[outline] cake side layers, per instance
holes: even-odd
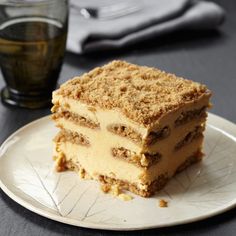
[[[66,156],[66,162],[69,161],[76,163],[83,167],[92,178],[97,179],[97,176],[102,175],[109,176],[107,177],[115,178],[132,183],[134,183],[142,189],[146,189],[158,176],[162,174],[166,174],[170,178],[175,172],[179,165],[185,161],[188,157],[194,155],[192,154],[201,149],[203,137],[199,137],[199,138],[195,140],[181,149],[169,155],[162,158],[156,163],[147,169],[138,167],[120,159],[115,158],[109,155],[100,156],[102,155],[95,156],[91,149],[84,146],[79,145],[68,142],[63,142],[55,143],[55,156],[60,156],[59,153],[64,153]]]

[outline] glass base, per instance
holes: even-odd
[[[48,97],[42,96],[25,96],[12,94],[8,88],[6,87],[2,89],[1,93],[1,97],[3,104],[19,107],[31,109],[43,108],[48,107],[52,105],[51,100],[53,98],[46,96]]]

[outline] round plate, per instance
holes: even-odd
[[[0,187],[12,199],[33,212],[57,221],[77,226],[100,229],[119,230],[134,230],[176,225],[200,220],[223,212],[235,206],[236,202],[235,190],[236,186],[236,126],[228,121],[215,115],[209,114],[208,123],[205,134],[204,151],[206,155],[202,162],[194,165],[174,177],[163,190],[151,198],[143,198],[135,195],[132,201],[123,201],[101,191],[97,182],[90,180],[80,180],[76,173],[68,171],[61,173],[55,173],[52,157],[52,140],[57,131],[52,121],[47,117],[37,120],[20,129],[8,138],[0,148]],[[168,201],[168,208],[159,208],[159,199],[164,199]]]

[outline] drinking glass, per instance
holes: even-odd
[[[56,87],[64,56],[66,43],[68,24],[68,0],[0,0],[0,65],[3,77],[5,81],[6,85],[1,92],[2,103],[29,108],[38,108],[48,106],[51,101],[51,93]]]

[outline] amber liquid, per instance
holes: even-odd
[[[16,18],[0,24],[0,64],[3,76],[8,89],[12,96],[25,97],[38,97],[36,96],[46,97],[50,96],[52,91],[56,86],[57,81],[63,60],[66,41],[67,27],[62,25],[60,22],[50,19],[38,17],[29,17],[25,18]]]

